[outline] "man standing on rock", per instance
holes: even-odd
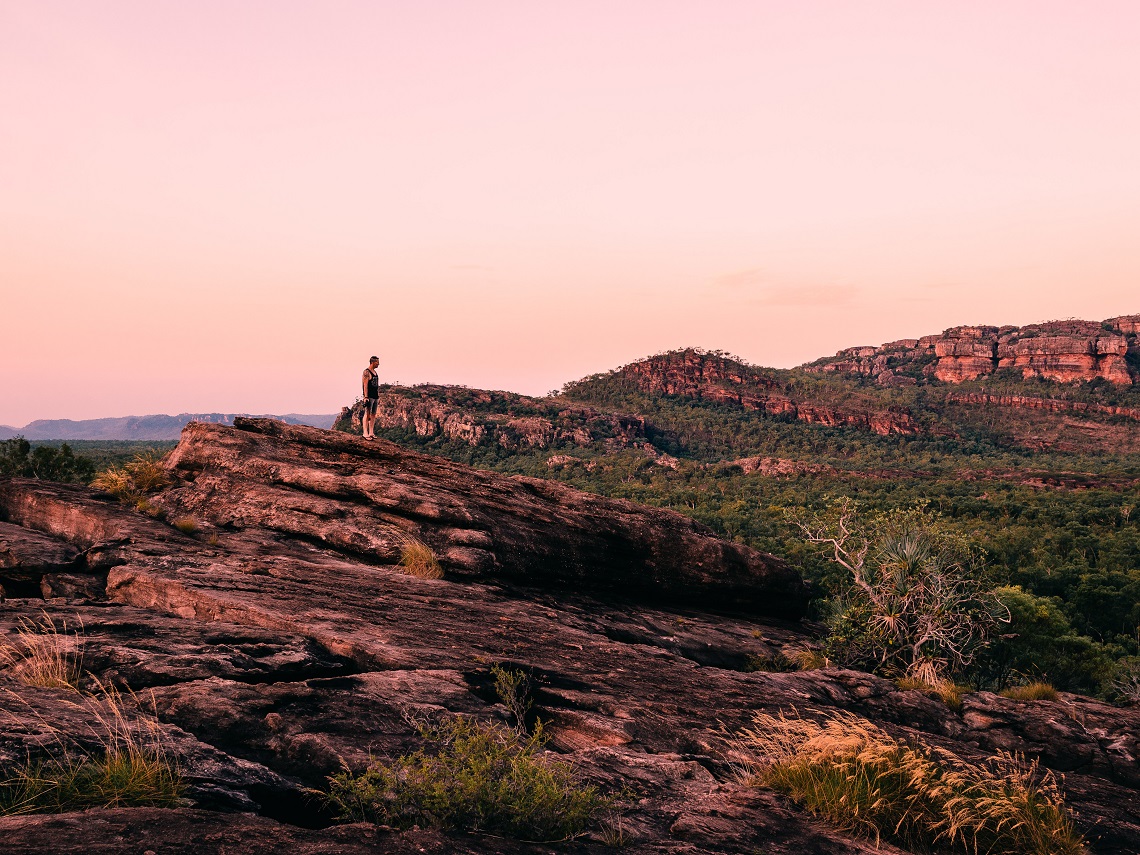
[[[374,440],[374,422],[378,404],[379,390],[378,374],[376,370],[379,364],[378,356],[371,356],[369,366],[363,371],[362,382],[364,405],[362,417],[362,430],[363,438],[367,440]]]

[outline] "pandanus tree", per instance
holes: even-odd
[[[959,536],[953,534],[921,507],[861,519],[856,502],[844,498],[819,514],[798,513],[791,517],[808,542],[823,546],[828,558],[847,572],[832,603],[828,654],[841,664],[866,668],[886,675],[910,677],[930,684],[945,680],[966,670],[987,640],[994,626],[1008,619],[1008,613],[981,580],[979,551]]]

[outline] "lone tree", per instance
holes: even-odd
[[[789,520],[802,531],[807,541],[822,546],[827,557],[847,572],[833,604],[827,653],[837,662],[891,676],[906,676],[933,685],[965,670],[985,644],[993,626],[1010,618],[995,595],[986,590],[979,578],[981,552],[962,537],[951,533],[921,507],[860,518],[857,503],[845,497],[817,515],[805,511],[792,513]]]

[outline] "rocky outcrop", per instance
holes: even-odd
[[[803,366],[806,371],[851,373],[876,377],[882,385],[893,385],[909,375],[905,382],[917,382],[917,376],[928,376],[947,383],[959,383],[985,377],[1006,368],[1026,379],[1038,378],[1067,383],[1103,379],[1118,385],[1134,385],[1140,375],[1129,357],[1140,353],[1140,314],[1109,319],[1100,323],[1076,320],[1047,322],[1023,327],[966,326],[951,328],[941,334],[891,342],[878,347],[855,347],[839,351],[834,358]]]
[[[1052,702],[1019,702],[981,693],[966,696],[960,711],[871,675],[838,669],[773,674],[755,668],[813,644],[810,627],[759,615],[789,610],[763,600],[777,597],[781,568],[668,515],[485,473],[342,434],[251,421],[236,428],[191,425],[169,467],[178,482],[151,503],[199,523],[192,535],[83,488],[21,480],[0,482],[8,572],[58,572],[105,580],[105,592],[74,599],[12,598],[0,612],[0,639],[14,642],[21,618],[82,621],[85,668],[103,684],[126,688],[127,715],[157,727],[189,782],[190,805],[176,810],[139,809],[0,819],[6,852],[433,852],[486,853],[607,852],[599,834],[554,846],[422,830],[400,834],[368,824],[336,827],[313,791],[327,786],[327,776],[417,748],[414,718],[459,714],[505,720],[492,688],[490,665],[504,663],[531,675],[535,713],[546,722],[551,749],[570,757],[579,774],[611,791],[628,791],[619,820],[629,853],[822,855],[898,851],[847,838],[773,794],[741,783],[722,734],[744,725],[755,711],[845,709],[978,763],[999,750],[1021,751],[1063,774],[1070,802],[1096,853],[1122,855],[1140,850],[1140,713],[1068,695]],[[0,670],[0,766],[96,735],[97,711],[72,692],[23,686]],[[423,538],[445,558],[445,579],[420,579],[402,573],[385,541],[397,531]],[[658,573],[686,597],[681,606],[654,602],[637,585],[616,590],[640,573]],[[704,602],[752,590],[752,613],[707,611],[698,586],[723,587]],[[448,559],[449,544],[484,550],[487,563]],[[453,531],[482,532],[487,538],[467,545]]]
[[[798,574],[779,559],[715,537],[710,530],[679,514],[595,496],[550,481],[480,472],[440,458],[419,454],[382,440],[371,443],[346,435],[263,420],[241,419],[235,428],[192,424],[169,459],[170,472],[180,483],[154,502],[173,516],[188,516],[217,527],[265,529],[316,543],[368,561],[395,562],[409,537],[429,545],[453,577],[506,579],[526,584],[580,588],[604,585],[625,593],[700,600],[785,616],[801,615],[808,592]]]
[[[601,412],[590,407],[569,406],[554,399],[539,399],[508,393],[444,386],[423,385],[414,387],[382,386],[376,416],[376,429],[400,429],[422,437],[449,440],[473,446],[497,446],[505,450],[590,447],[594,445],[613,450],[644,444],[646,424],[641,417]],[[358,434],[362,432],[363,402],[358,402],[351,407],[344,407],[332,429]]]
[[[813,424],[870,430],[881,435],[897,434],[910,435],[920,433],[921,429],[905,407],[876,405],[849,395],[841,401],[832,402],[803,397],[769,371],[751,366],[724,354],[693,349],[688,349],[658,355],[620,368],[606,375],[597,375],[566,385],[565,394],[572,399],[591,400],[599,386],[615,385],[650,395],[664,395],[730,405]]]

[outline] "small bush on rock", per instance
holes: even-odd
[[[496,694],[514,719],[516,732],[523,734],[527,729],[527,716],[533,705],[531,680],[524,671],[496,664],[491,667],[490,672],[493,678]]]
[[[375,762],[359,776],[346,771],[330,779],[330,802],[344,821],[369,821],[405,830],[415,825],[467,831],[492,832],[524,840],[554,841],[576,837],[595,825],[613,804],[595,786],[580,782],[569,764],[545,752],[541,725],[528,737],[504,726],[458,717],[433,725],[420,724],[419,730],[428,747],[389,763]]]
[[[193,535],[198,531],[198,525],[197,521],[189,517],[185,517],[175,520],[172,524],[176,529],[184,534]]]
[[[756,714],[752,727],[741,732],[741,747],[757,756],[756,783],[778,790],[813,813],[824,817],[840,828],[879,840],[883,838],[913,850],[996,855],[1079,855],[1087,851],[1067,812],[1053,773],[1014,755],[1001,754],[985,767],[966,764],[954,755],[920,744],[895,739],[867,721],[846,713],[836,713],[817,721],[783,715]]]

